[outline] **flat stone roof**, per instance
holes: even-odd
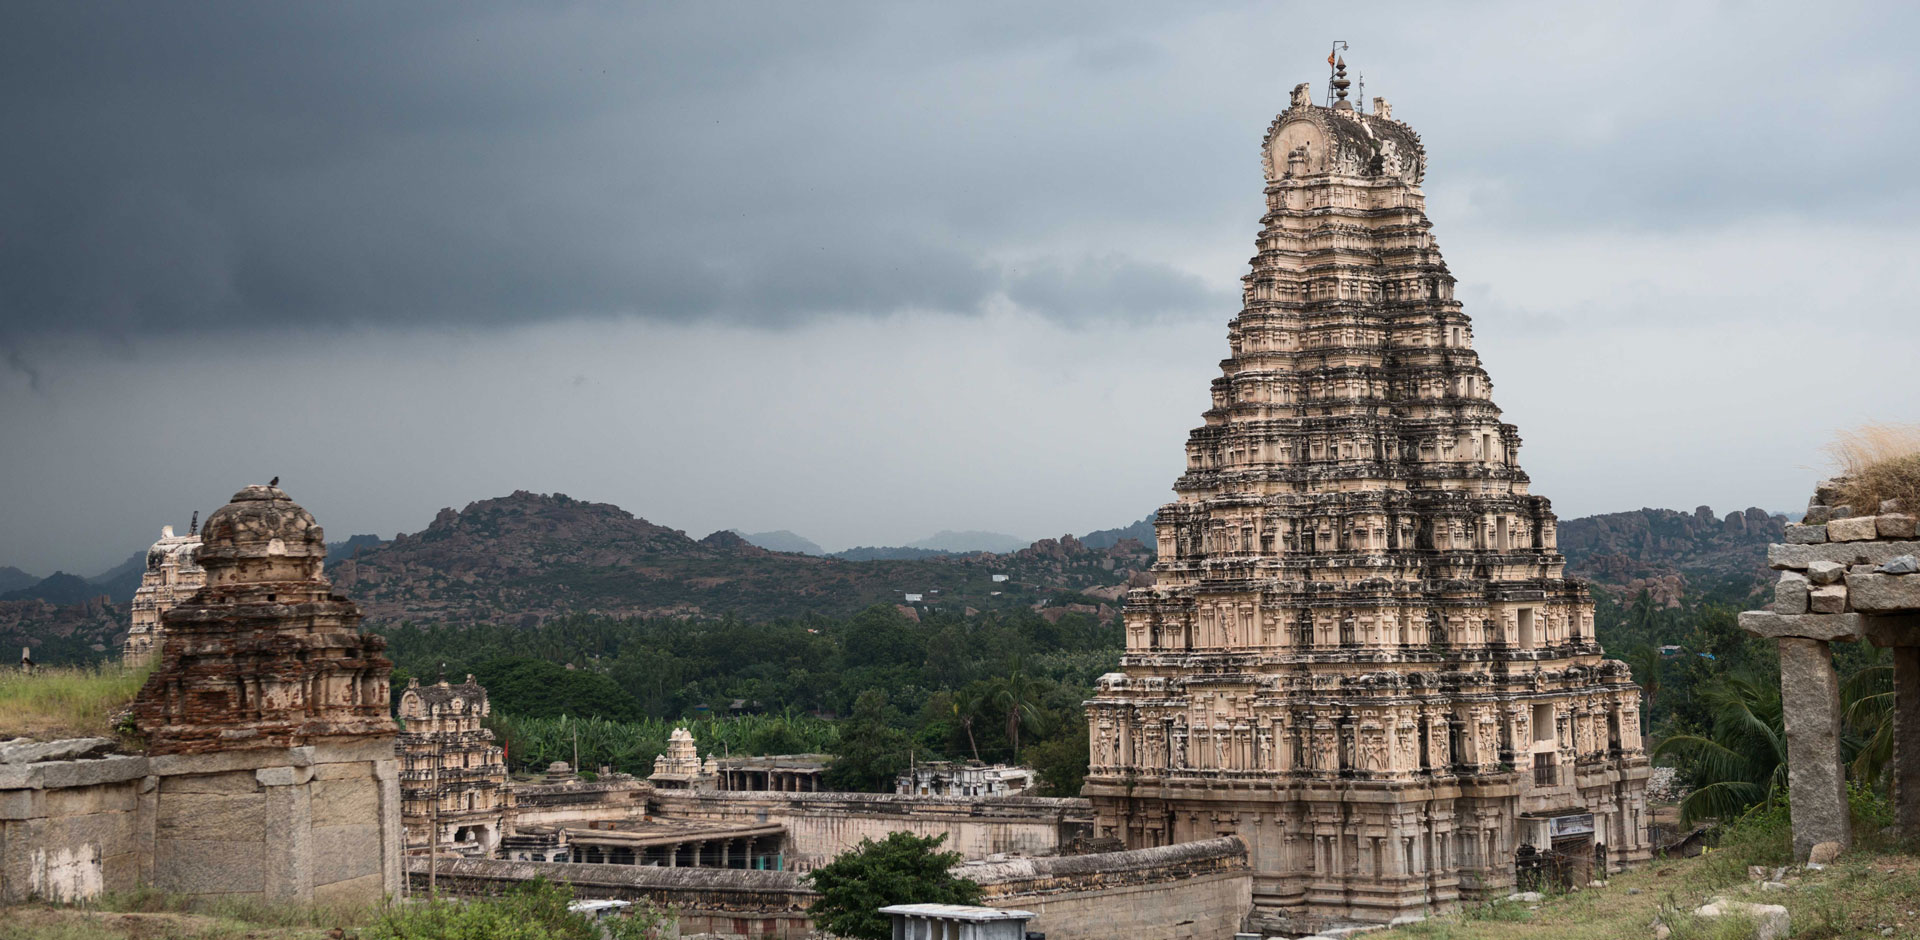
[[[985,922],[1008,920],[1029,920],[1036,916],[1032,912],[963,905],[930,903],[895,905],[880,908],[879,913],[893,914],[934,919]]]

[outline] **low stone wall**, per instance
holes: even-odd
[[[1124,936],[1171,940],[1229,940],[1250,908],[1252,880],[1245,845],[1231,836],[1167,847],[1079,856],[1017,860],[965,866],[956,873],[982,883],[985,904],[1033,911],[1037,916],[1032,929],[1046,932],[1051,940],[1093,940]],[[802,876],[791,872],[523,862],[475,859],[441,859],[434,878],[441,893],[454,895],[490,895],[537,876],[570,884],[580,898],[644,901],[676,911],[682,935],[709,934],[732,940],[768,937],[796,940],[813,935],[806,911],[816,896]],[[427,889],[428,859],[409,858],[410,885],[417,894]]]
[[[973,860],[996,854],[1050,855],[1059,852],[1073,839],[1091,833],[1091,805],[1084,799],[1023,797],[976,798],[854,793],[790,793],[755,791],[655,791],[654,808],[663,817],[778,823],[788,829],[788,863],[794,870],[807,870],[855,847],[863,838],[882,839],[890,832],[905,831],[924,836],[948,835],[945,847]]]
[[[1092,855],[1019,859],[964,867],[958,873],[982,884],[984,905],[1029,910],[1037,915],[1028,929],[1045,933],[1050,940],[1104,940],[1115,937],[1150,937],[1159,940],[1227,940],[1237,931],[1252,906],[1252,872],[1245,843],[1232,836],[1170,846]]]
[[[25,762],[0,762],[0,904],[36,898],[75,901],[144,884],[193,896],[238,896],[293,901],[372,903],[400,890],[398,773],[390,742],[240,750],[192,755],[125,755]]]
[[[813,933],[805,910],[817,895],[793,872],[558,863],[442,858],[432,879],[443,894],[470,896],[491,895],[538,876],[571,885],[579,898],[643,901],[675,911],[681,935],[710,934],[728,938],[771,938],[799,940]],[[408,859],[410,885],[417,895],[427,891],[429,859],[417,857]]]

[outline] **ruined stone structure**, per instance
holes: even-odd
[[[1088,709],[1096,832],[1139,848],[1235,834],[1250,846],[1256,904],[1308,924],[1329,919],[1383,921],[1508,888],[1522,844],[1609,869],[1647,857],[1639,694],[1625,665],[1602,658],[1584,585],[1564,578],[1549,501],[1530,493],[1515,427],[1503,422],[1424,210],[1425,153],[1418,135],[1380,102],[1365,115],[1343,99],[1318,107],[1303,84],[1264,140],[1266,215],[1204,425],[1192,432],[1176,501],[1159,510],[1157,585],[1128,593],[1122,671],[1104,676]]]
[[[208,583],[163,616],[156,668],[134,701],[134,721],[149,746],[145,753],[111,754],[120,743],[105,739],[38,743],[0,749],[0,903],[37,896],[73,901],[144,885],[190,897],[354,904],[376,903],[402,889],[399,775],[382,638],[359,634],[355,606],[331,593],[320,568],[326,551],[322,530],[308,513],[273,486],[250,486],[207,520],[198,557]]]
[[[403,807],[408,852],[436,850],[491,858],[512,818],[513,793],[502,748],[494,744],[494,734],[480,724],[490,712],[486,691],[470,674],[461,685],[450,685],[445,679],[425,688],[414,678],[400,696],[397,712],[405,727],[399,736]]]
[[[1767,610],[1741,613],[1740,626],[1751,634],[1778,639],[1795,857],[1805,861],[1815,845],[1831,842],[1842,851],[1851,845],[1850,818],[1841,745],[1840,683],[1832,662],[1831,642],[1867,640],[1893,650],[1894,751],[1888,772],[1892,779],[1897,824],[1906,837],[1920,839],[1920,545],[1915,514],[1893,501],[1879,505],[1875,514],[1837,503],[1837,480],[1819,485],[1802,522],[1785,528],[1785,543],[1769,546],[1768,564],[1781,571],[1774,601]]]
[[[805,754],[727,757],[710,753],[704,761],[698,756],[697,743],[688,730],[676,727],[670,734],[666,752],[656,757],[654,770],[647,780],[660,790],[716,790],[794,792],[816,792],[822,790],[822,780],[829,758],[822,754]]]
[[[123,647],[123,665],[134,669],[148,665],[163,636],[161,625],[163,615],[205,585],[205,574],[195,558],[201,543],[196,523],[186,536],[175,536],[171,525],[162,527],[161,538],[150,547],[146,560],[146,568],[131,605],[131,625]]]
[[[1025,794],[1035,786],[1035,773],[1031,768],[999,764],[989,765],[979,761],[937,761],[918,763],[896,777],[896,793],[945,796],[1007,796]]]

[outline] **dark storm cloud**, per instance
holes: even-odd
[[[824,313],[977,312],[1004,301],[1073,320],[1217,312],[1236,287],[1209,240],[1248,231],[1256,136],[1295,79],[1314,78],[1321,33],[1352,33],[1338,12],[1274,5],[1044,4],[10,4],[0,18],[0,339],[67,330],[123,334],[253,327],[455,323],[482,326],[583,315],[790,324]],[[1556,13],[1530,4],[1437,10],[1410,4],[1370,18],[1352,58],[1426,132],[1435,154],[1434,192],[1463,192],[1477,214],[1450,223],[1562,229],[1711,227],[1770,212],[1898,217],[1915,207],[1910,176],[1876,173],[1919,143],[1902,106],[1914,82],[1900,43],[1914,23],[1906,10],[1833,6],[1812,20],[1788,7],[1659,6]]]

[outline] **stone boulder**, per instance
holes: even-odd
[[[1786,940],[1790,931],[1789,913],[1784,906],[1752,903],[1727,900],[1716,900],[1697,909],[1693,913],[1702,918],[1739,917],[1752,921],[1754,925],[1753,940]]]

